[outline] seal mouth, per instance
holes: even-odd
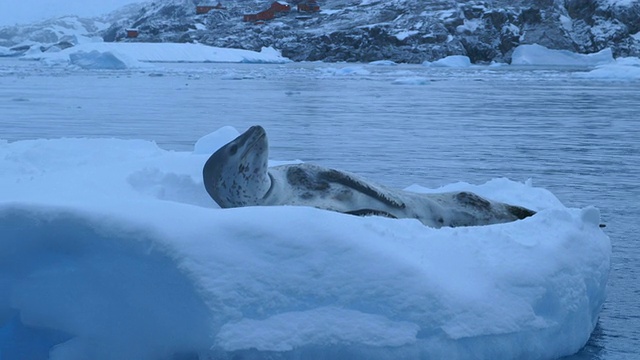
[[[245,146],[242,153],[242,159],[246,159],[249,154],[255,153],[255,148],[259,145],[266,143],[266,132],[261,126],[257,125],[247,130],[245,134],[248,135],[245,139]]]

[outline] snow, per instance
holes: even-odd
[[[569,17],[564,15],[560,15],[559,20],[560,18],[560,22],[562,25],[563,29],[564,29],[567,31],[571,31],[573,27],[573,20]]]
[[[220,210],[204,191],[200,170],[212,151],[239,132],[229,126],[199,139],[192,152],[165,151],[151,141],[98,138],[40,139],[14,142],[0,141],[0,355],[1,359],[89,359],[298,358],[436,358],[459,359],[528,358],[553,359],[575,352],[584,345],[595,326],[604,298],[611,250],[609,238],[599,229],[599,211],[591,206],[583,209],[566,208],[548,190],[499,178],[480,185],[455,183],[436,190],[413,185],[408,191],[426,192],[468,190],[486,197],[536,209],[539,213],[525,220],[490,226],[432,229],[415,220],[352,216],[305,207],[253,207]]]
[[[18,2],[12,2],[9,11],[4,11],[0,12],[0,26],[21,23],[29,23],[43,19],[71,14],[75,14],[85,17],[89,17],[100,16],[121,6],[137,2],[137,0],[112,0],[107,2],[95,0],[65,0],[64,2],[35,0],[22,0]]]
[[[394,35],[399,41],[403,41],[407,38],[411,36],[415,35],[419,33],[419,31],[411,30],[412,31],[406,30],[408,31],[403,31],[399,32]]]
[[[640,32],[633,34],[630,36],[636,40],[640,41]]]
[[[463,33],[467,32],[471,33],[475,32],[478,27],[482,25],[482,20],[480,19],[474,19],[470,20],[468,19],[464,19],[464,24],[456,27],[456,31],[459,33]]]
[[[605,49],[597,53],[589,54],[580,54],[564,50],[553,50],[537,44],[530,45],[520,45],[514,50],[511,65],[527,65],[550,66],[595,66],[614,62],[612,52],[610,48]]]
[[[640,80],[640,58],[628,57],[624,58],[617,58],[614,63],[602,65],[588,72],[579,72],[574,74],[575,77],[587,78],[592,79],[608,80],[629,81]]]
[[[103,54],[107,57],[117,59],[126,64],[132,61],[139,62],[232,62],[255,63],[284,63],[290,61],[282,56],[278,51],[272,48],[262,48],[261,52],[257,52],[246,50],[212,47],[200,44],[158,43],[118,43],[94,42],[92,43],[84,43],[53,54],[45,53],[30,53],[24,58],[44,61],[52,63],[63,63],[70,62],[74,54],[91,54],[95,52]]]
[[[467,67],[471,66],[471,62],[469,57],[460,55],[451,55],[433,62],[426,61],[422,64],[426,66],[439,67]]]
[[[633,5],[633,4],[638,2],[638,0],[607,0],[608,3],[614,6],[628,7]]]

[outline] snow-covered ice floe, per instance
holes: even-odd
[[[471,62],[469,57],[461,55],[453,55],[431,62],[427,61],[423,62],[423,66],[440,67],[449,67],[462,68],[471,66]]]
[[[415,76],[411,77],[406,77],[398,78],[390,82],[394,85],[425,85],[429,83],[429,79],[424,77],[420,77]]]
[[[604,49],[597,53],[589,54],[580,54],[565,50],[553,50],[537,44],[521,45],[515,48],[512,57],[511,65],[527,65],[550,66],[595,66],[615,62],[610,48]]]
[[[623,58],[617,58],[614,63],[601,65],[588,72],[580,72],[572,74],[576,77],[604,80],[625,81],[629,81],[640,80],[640,58],[630,57]]]
[[[30,53],[24,56],[25,59],[41,60],[50,63],[70,63],[82,66],[82,62],[98,64],[88,67],[94,69],[101,64],[112,64],[118,62],[125,66],[132,67],[139,66],[139,62],[219,62],[242,63],[285,63],[291,61],[283,57],[278,51],[272,48],[264,48],[259,52],[247,50],[212,47],[200,44],[156,43],[125,43],[103,42],[83,43],[57,52],[44,52]],[[96,57],[111,58],[106,61],[102,58],[95,62]],[[111,69],[110,65],[106,68]]]
[[[347,66],[339,68],[328,67],[326,68],[320,68],[319,71],[323,76],[353,76],[357,75],[364,76],[372,74],[370,71],[361,66],[355,65]]]
[[[0,57],[3,57],[10,56],[14,55],[14,51],[13,51],[6,47],[0,46]]]
[[[4,359],[143,359],[276,358],[377,359],[404,358],[477,359],[556,358],[576,352],[585,344],[595,326],[605,295],[611,250],[609,239],[599,227],[599,211],[592,207],[581,209],[566,208],[547,190],[498,178],[481,185],[455,183],[438,190],[412,186],[409,191],[470,190],[487,197],[535,209],[539,213],[525,220],[488,226],[432,229],[413,219],[358,217],[304,207],[250,207],[220,210],[208,196],[202,184],[201,169],[211,152],[238,133],[229,127],[199,140],[193,152],[165,151],[150,141],[109,139],[44,139],[14,142],[0,141],[0,357]]]
[[[396,62],[389,60],[379,60],[370,62],[369,61],[369,65],[380,66],[396,66],[397,64]]]

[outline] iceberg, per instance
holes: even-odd
[[[40,60],[55,63],[67,63],[76,54],[90,54],[96,52],[121,59],[130,59],[140,62],[214,62],[245,63],[285,63],[291,60],[282,57],[278,51],[272,48],[264,48],[259,52],[247,50],[211,47],[202,44],[178,43],[153,43],[87,42],[53,53],[31,52],[23,57],[27,59]]]
[[[580,54],[564,50],[553,50],[537,44],[530,45],[521,45],[515,48],[512,57],[511,65],[527,65],[550,66],[595,66],[614,62],[611,48],[604,49],[597,53],[589,54]]]
[[[574,73],[573,76],[583,78],[616,81],[629,81],[640,80],[640,58],[630,57],[626,57],[622,58],[617,58],[614,63],[601,65],[592,70],[585,72]]]
[[[498,178],[481,185],[455,183],[435,190],[414,185],[406,190],[420,192],[469,190],[486,197],[535,209],[539,213],[525,220],[488,226],[432,229],[415,220],[352,216],[313,208],[288,206],[221,209],[206,195],[200,174],[209,154],[238,132],[228,126],[199,140],[192,152],[165,151],[151,141],[111,139],[42,139],[0,143],[0,281],[0,359],[107,359],[312,358],[341,359],[436,358],[459,359],[531,358],[552,359],[577,352],[585,344],[595,326],[604,300],[612,245],[599,226],[600,216],[597,208],[567,209],[551,192],[531,185]]]
[[[449,67],[462,68],[471,66],[471,62],[469,57],[461,55],[451,55],[433,62],[426,61],[422,64],[426,66],[437,67]]]
[[[133,67],[136,62],[130,60],[125,62],[122,58],[117,56],[109,52],[102,53],[95,50],[87,53],[82,51],[69,54],[69,64],[76,65],[83,69],[102,70],[121,70]]]

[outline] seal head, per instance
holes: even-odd
[[[205,164],[203,170],[203,177],[206,190],[213,199],[223,208],[247,206],[257,204],[269,191],[271,183],[268,173],[268,142],[265,130],[260,126],[253,126],[244,133],[212,154]]]

